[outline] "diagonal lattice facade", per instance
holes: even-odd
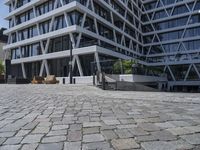
[[[73,66],[75,75],[91,75],[91,62],[97,62],[97,69],[101,71],[100,61],[114,59],[135,59],[140,63],[147,66],[151,66],[166,73],[170,84],[199,84],[200,74],[199,50],[200,44],[200,27],[199,29],[200,17],[199,13],[200,3],[198,0],[109,0],[17,0],[5,0],[5,4],[9,6],[10,12],[6,18],[9,22],[10,28],[5,32],[9,37],[8,45],[3,48],[11,54],[13,70],[16,76],[22,76],[27,78],[31,78],[35,75],[43,75],[54,74],[57,76],[68,76],[69,72],[68,66],[69,60],[69,50],[72,41],[73,51]]]
[[[200,1],[196,0],[185,0],[181,1],[177,0],[156,0],[152,1],[145,1],[143,6],[144,12],[143,19],[144,47],[146,54],[146,61],[150,66],[154,66],[164,71],[168,76],[169,83],[180,85],[189,84],[195,85],[200,83],[193,81],[199,81],[200,77],[200,66],[199,62],[200,58],[199,52],[200,42],[200,30],[199,26],[200,20],[200,16],[199,12],[200,6]]]
[[[66,72],[68,71],[69,51],[70,41],[72,41],[74,55],[73,62],[73,66],[77,68],[74,74],[83,75],[90,75],[90,66],[89,62],[96,61],[98,70],[101,70],[101,66],[98,62],[105,59],[129,59],[142,56],[142,44],[141,19],[142,13],[141,9],[142,5],[140,1],[122,0],[118,1],[112,0],[106,0],[102,1],[96,0],[50,0],[46,1],[34,0],[22,0],[18,1],[12,0],[7,0],[6,3],[10,8],[10,13],[6,19],[8,19],[10,23],[10,28],[5,32],[9,37],[8,45],[4,49],[11,52],[12,63],[14,67],[14,71],[17,67],[17,75],[30,78],[35,75],[54,74],[58,76],[67,76]],[[54,68],[58,68],[62,65],[59,72]],[[86,62],[87,58],[91,61]]]

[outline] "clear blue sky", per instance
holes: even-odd
[[[5,4],[4,6],[4,0],[0,0],[0,28],[5,27],[3,28],[8,28],[8,22],[5,20],[4,19],[8,14],[8,8]]]

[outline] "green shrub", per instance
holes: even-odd
[[[113,73],[116,74],[121,74],[121,70],[123,69],[124,74],[132,74],[132,67],[134,63],[135,65],[135,61],[131,60],[122,60],[121,62],[119,61],[116,62],[113,67]]]
[[[0,59],[0,74],[1,76],[4,72],[4,66],[2,61]]]

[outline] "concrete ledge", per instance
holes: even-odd
[[[84,76],[82,77],[73,77],[74,80],[75,78],[75,84],[81,84],[92,85],[93,83],[93,76]],[[59,84],[69,84],[69,77],[56,77],[57,80],[59,80]],[[64,81],[66,82],[63,82]]]

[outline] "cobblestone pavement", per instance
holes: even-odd
[[[0,150],[81,150],[92,150],[96,149],[101,150],[127,149],[142,150],[200,150],[200,94],[166,93],[136,92],[103,91],[92,86],[68,85],[64,86],[60,85],[0,85]]]

